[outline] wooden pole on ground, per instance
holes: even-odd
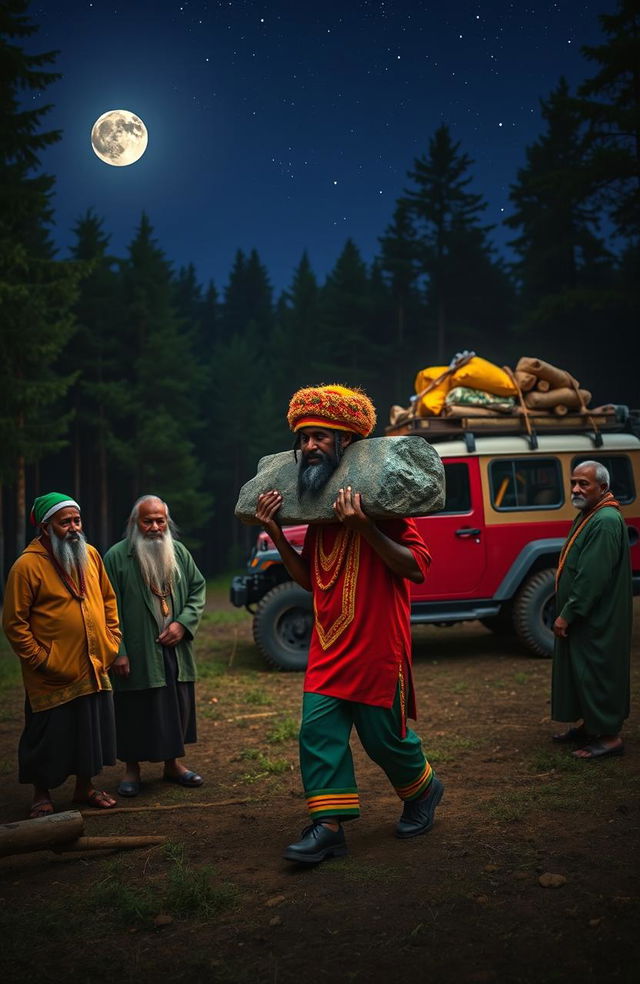
[[[168,839],[165,835],[123,836],[106,836],[94,837],[82,836],[84,832],[84,819],[80,811],[68,811],[39,818],[5,824],[0,826],[0,858],[14,855],[46,850],[62,853],[71,852],[75,853],[99,850],[116,850],[155,846],[166,843]]]
[[[0,857],[60,847],[75,840],[84,833],[84,820],[80,811],[69,811],[39,818],[0,825]]]

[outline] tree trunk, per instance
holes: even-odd
[[[99,439],[98,458],[99,486],[99,542],[102,552],[106,551],[110,544],[109,539],[109,526],[107,460],[106,445],[103,429],[101,430]],[[103,408],[100,408],[100,417],[103,418]]]
[[[81,450],[80,441],[81,441],[79,424],[77,416],[78,411],[76,407],[76,418],[74,428],[73,459],[73,496],[77,502],[81,503],[81,490],[80,486],[81,480]]]
[[[16,473],[16,557],[20,556],[24,550],[26,545],[26,493],[25,470],[25,460],[24,455],[19,455],[17,462]]]
[[[437,342],[438,364],[443,365],[447,364],[445,345],[446,343],[446,327],[445,304],[443,300],[439,298],[437,304]]]
[[[0,481],[0,599],[2,599],[4,595],[5,580],[4,576],[5,568],[5,544],[4,521],[3,485]]]

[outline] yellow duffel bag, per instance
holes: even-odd
[[[480,389],[499,396],[512,397],[517,396],[517,389],[507,372],[496,365],[478,356],[474,356],[464,365],[454,371],[451,377],[451,386],[463,386],[474,389]]]
[[[451,385],[452,374],[448,366],[439,366],[437,367],[428,367],[418,372],[415,381],[414,386],[417,397],[416,410],[418,416],[425,416],[440,415],[443,409],[446,397]]]

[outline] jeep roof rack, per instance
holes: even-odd
[[[631,410],[623,405],[612,405],[606,408],[584,414],[568,414],[561,417],[554,414],[543,414],[530,413],[526,415],[474,413],[472,407],[467,415],[456,417],[435,416],[431,417],[407,417],[385,427],[385,435],[392,436],[417,434],[431,441],[463,439],[468,452],[474,453],[476,436],[526,436],[532,451],[538,448],[538,434],[558,434],[562,435],[579,433],[591,438],[594,447],[602,447],[602,432],[630,433],[640,437],[640,410]]]

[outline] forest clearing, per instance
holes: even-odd
[[[362,817],[347,826],[348,857],[301,869],[281,859],[281,853],[307,823],[297,764],[297,734],[302,676],[267,670],[252,644],[250,615],[228,605],[226,580],[212,585],[197,645],[199,740],[184,762],[205,776],[201,789],[182,790],[162,782],[160,765],[144,767],[142,795],[110,813],[85,812],[85,832],[91,836],[164,835],[169,843],[149,849],[68,854],[45,851],[0,859],[2,947],[0,973],[11,982],[67,980],[88,981],[293,982],[310,973],[318,980],[395,982],[408,979],[465,982],[631,982],[640,954],[636,925],[640,900],[637,885],[640,771],[639,630],[634,636],[632,715],[625,728],[626,756],[598,762],[579,762],[549,741],[550,661],[529,659],[513,640],[499,640],[476,622],[445,629],[423,626],[413,630],[419,733],[446,790],[431,833],[403,843],[392,836],[400,805],[384,776],[353,742],[362,801]],[[30,791],[16,782],[16,748],[22,724],[22,693],[17,662],[5,647],[1,655],[3,701],[0,717],[1,822],[26,818]],[[71,809],[71,780],[54,793],[57,811]],[[105,769],[100,785],[114,793],[123,769]]]

